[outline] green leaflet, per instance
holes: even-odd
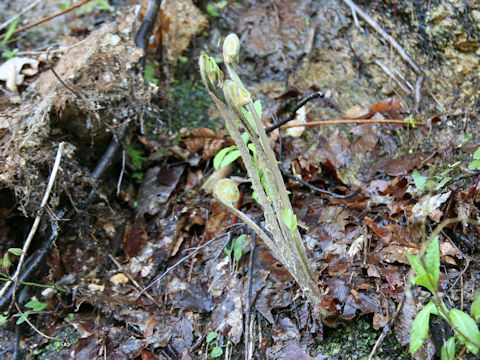
[[[474,354],[476,354],[479,352],[480,340],[480,332],[474,320],[466,313],[458,309],[451,309],[448,314],[451,319],[454,326],[454,331],[459,342],[462,344],[466,345],[467,349]],[[464,334],[468,339],[463,336]]]
[[[440,270],[440,253],[438,237],[436,235],[429,245],[425,257],[425,261],[426,269],[432,277],[433,286],[436,290],[438,287],[439,278]]]
[[[407,253],[404,255],[406,255],[412,267],[417,275],[422,275],[426,273],[428,273],[427,272],[424,266],[421,262],[416,256]]]
[[[429,290],[432,294],[435,293],[436,289],[432,287],[433,280],[432,275],[428,273],[424,273],[424,274],[417,276],[411,280],[413,284],[422,286]]]
[[[206,342],[209,343],[217,337],[217,333],[212,331],[212,332],[209,333],[206,338]]]
[[[421,192],[425,191],[426,187],[426,182],[427,184],[428,177],[423,176],[415,169],[412,173],[412,177],[414,181],[414,183],[418,190],[423,191]]]
[[[423,342],[428,336],[430,314],[437,310],[434,303],[430,301],[417,315],[414,320],[411,331],[410,336],[410,352],[412,355],[421,347]]]
[[[443,345],[441,351],[441,360],[454,360],[455,358],[455,337],[451,336]]]
[[[234,261],[238,262],[243,254],[242,251],[242,247],[243,243],[246,238],[246,234],[243,234],[238,237],[232,241],[232,244],[230,248],[225,248],[224,251],[230,257],[233,251]]]
[[[214,158],[213,164],[216,171],[234,162],[237,158],[241,156],[241,155],[237,147],[237,146],[234,145],[229,147],[224,148],[218,152]]]
[[[472,304],[470,309],[470,313],[474,320],[477,321],[480,319],[480,296],[478,293],[476,299]]]
[[[38,301],[32,300],[25,304],[26,307],[30,308],[34,311],[41,311],[47,307],[47,304]]]

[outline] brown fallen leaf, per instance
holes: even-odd
[[[402,110],[403,108],[401,101],[397,99],[392,98],[388,98],[384,100],[383,100],[372,105],[371,104],[370,110],[375,113],[389,113],[389,112]]]
[[[202,149],[202,162],[213,157],[224,147],[227,142],[225,137],[226,133],[222,131],[220,132],[214,132],[213,130],[206,128],[198,128],[191,131],[184,137],[182,141],[186,146],[190,153],[195,153]]]
[[[133,257],[138,254],[147,241],[147,233],[143,226],[129,225],[125,230],[123,241],[123,248],[124,252],[127,256],[129,258]]]

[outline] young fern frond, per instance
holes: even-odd
[[[329,314],[328,310],[320,307],[322,297],[316,283],[317,279],[310,267],[297,225],[297,221],[291,206],[286,188],[276,159],[261,121],[261,108],[253,103],[250,93],[246,89],[235,70],[235,64],[238,59],[240,44],[238,37],[234,34],[229,34],[225,40],[223,49],[225,65],[229,79],[224,81],[223,74],[214,61],[206,55],[202,55],[199,62],[201,75],[207,89],[225,119],[227,128],[237,147],[243,160],[259,203],[264,211],[266,223],[266,229],[271,235],[267,234],[246,215],[239,210],[222,195],[222,189],[216,187],[214,194],[218,201],[235,214],[254,230],[270,249],[275,256],[288,270],[300,286],[307,298],[323,317]],[[251,142],[247,144],[242,138],[240,125],[247,134]],[[224,187],[228,180],[222,180],[216,185]],[[250,149],[255,156],[252,160]]]

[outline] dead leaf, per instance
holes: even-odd
[[[369,115],[371,115],[371,110],[367,108],[365,108],[359,105],[355,105],[344,112],[343,117],[346,119],[364,119],[368,118]]]
[[[456,248],[456,247],[453,246],[450,241],[444,241],[440,243],[440,253],[443,258],[443,256],[447,257],[447,256],[451,257],[455,257],[460,259],[462,256]]]
[[[411,210],[411,215],[410,220],[414,223],[418,222],[422,222],[427,215],[434,222],[438,223],[443,215],[443,212],[439,209],[441,205],[447,201],[450,197],[451,191],[446,191],[448,192],[438,194],[433,196],[427,195],[423,196],[413,207]]]
[[[288,123],[291,124],[302,124],[306,123],[306,107],[304,104],[296,113],[295,119]],[[301,137],[306,127],[302,126],[297,126],[299,127],[295,127],[287,128],[285,132],[286,135],[295,138]]]
[[[206,128],[199,128],[192,130],[189,134],[184,137],[183,141],[190,153],[195,153],[202,149],[202,161],[208,160],[213,157],[224,147],[227,142],[225,137],[226,133],[224,131],[216,132],[210,129]]]
[[[387,226],[379,227],[377,226],[373,220],[368,217],[365,217],[365,222],[368,226],[374,233],[379,239],[380,241],[386,245],[388,245],[392,240],[392,232]]]
[[[266,354],[266,359],[269,360],[312,360],[313,358],[309,355],[307,351],[300,346],[295,340],[290,340],[286,341],[281,341],[276,343],[271,347],[267,349]]]
[[[178,354],[182,353],[186,350],[190,349],[193,343],[194,339],[193,331],[194,331],[193,327],[189,321],[184,317],[176,324],[171,338],[170,343],[173,348]]]
[[[381,101],[374,104],[370,107],[370,110],[375,113],[387,113],[389,112],[402,110],[402,105],[401,101],[393,98],[388,98],[386,99]]]
[[[367,267],[367,274],[370,278],[371,277],[381,278],[381,276],[376,266],[372,264],[368,264]]]
[[[126,276],[122,273],[118,273],[110,277],[109,281],[111,282],[115,285],[122,285],[128,283],[129,280],[127,276]]]
[[[185,167],[184,165],[172,168],[161,169],[158,165],[147,170],[138,195],[137,200],[138,204],[137,211],[137,217],[140,217],[147,213],[154,216],[159,210],[159,205],[166,202],[175,188],[180,178],[184,171]]]
[[[380,313],[374,313],[373,322],[373,326],[375,330],[378,330],[385,327],[391,320],[391,318]]]
[[[39,63],[37,60],[25,57],[15,57],[8,60],[0,65],[0,80],[6,82],[6,88],[14,94],[18,94],[17,86],[22,84],[24,79],[25,75],[32,76],[38,73],[38,67]],[[27,65],[31,67],[23,69]]]
[[[347,135],[343,131],[339,132],[338,127],[334,132],[325,143],[325,144],[318,149],[317,154],[319,160],[325,163],[328,159],[334,166],[334,169],[345,165],[350,149],[351,145]]]
[[[299,330],[295,321],[286,316],[281,314],[278,319],[275,327],[272,331],[272,337],[274,342],[283,341],[291,339],[299,339],[300,335]]]
[[[347,252],[347,255],[350,259],[350,261],[353,261],[353,259],[363,248],[364,242],[365,237],[362,235],[355,240],[354,240],[349,249]]]
[[[230,277],[227,281],[225,289],[229,289],[223,293],[223,299],[216,305],[212,313],[211,318],[212,323],[210,327],[211,331],[214,331],[228,337],[234,344],[238,344],[241,339],[241,337],[243,330],[243,306],[242,302],[243,282],[235,277]]]
[[[352,154],[362,154],[374,148],[378,141],[380,135],[379,132],[379,127],[375,124],[362,124],[355,127],[350,131],[357,136],[353,144]]]
[[[389,263],[393,263],[395,262],[405,264],[410,264],[405,254],[405,252],[416,254],[417,249],[408,248],[408,247],[396,244],[391,244],[382,249],[376,254],[374,256],[379,261],[383,261]]]
[[[416,152],[418,153],[408,154],[403,156],[397,159],[382,159],[374,166],[373,170],[392,176],[406,175],[409,171],[416,167],[422,166],[426,163],[424,163],[431,155],[423,153]]]
[[[146,231],[143,226],[129,225],[125,230],[123,241],[123,248],[124,252],[127,256],[129,258],[133,257],[138,254],[143,247],[147,241],[148,236]]]

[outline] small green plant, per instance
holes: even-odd
[[[17,325],[21,324],[26,321],[27,318],[31,315],[39,312],[43,310],[47,307],[47,304],[45,303],[40,302],[36,300],[32,300],[25,304],[25,307],[31,309],[17,315],[19,316],[16,322]],[[0,314],[0,324],[2,324],[8,321],[9,317],[8,316],[8,312],[4,312],[3,314]]]
[[[475,152],[474,151],[473,158],[474,160],[469,164],[468,169],[471,170],[476,170],[480,169],[480,145]]]
[[[416,128],[414,116],[413,115],[409,115],[408,117],[404,119],[404,123],[405,121],[407,123],[407,127],[406,136],[408,144],[410,143],[410,128]],[[409,154],[413,153],[413,149],[403,141],[402,130],[398,129],[400,130],[395,131],[402,145],[402,148],[408,148],[408,152]]]
[[[215,3],[209,2],[207,4],[207,8],[206,6],[207,12],[211,17],[219,17],[220,15],[216,9],[221,10],[227,6],[228,5],[228,1],[224,0],[223,1],[219,1]]]
[[[18,50],[20,49],[16,48],[12,50],[5,49],[2,53],[2,57],[7,58],[5,59],[10,59],[14,57],[20,51]]]
[[[10,254],[11,254],[18,257],[19,256],[22,254],[22,249],[20,248],[11,248],[7,250],[2,259],[0,260],[1,266],[4,270],[4,271],[8,271],[8,270],[11,265],[11,261],[9,255]]]
[[[153,77],[154,71],[154,67],[152,63],[149,63],[145,68],[144,75],[145,81],[146,81],[155,85],[158,85],[159,81],[159,79]]]
[[[237,265],[243,254],[242,247],[244,242],[246,238],[246,234],[242,234],[233,240],[231,244],[230,248],[225,248],[224,251],[227,256],[231,259],[231,264],[232,264],[231,268],[234,273],[237,269]],[[233,254],[233,259],[232,257]]]
[[[6,45],[13,41],[12,36],[19,22],[20,18],[21,17],[17,17],[14,21],[11,22],[3,39],[0,43],[0,49],[2,49],[2,57],[7,58],[5,59],[10,59],[12,58],[18,53],[19,49],[16,49],[10,50],[6,48]]]
[[[0,325],[3,324],[7,322],[9,318],[8,315],[8,311],[5,312],[0,314]]]
[[[447,175],[455,169],[460,163],[460,161],[449,166],[444,170],[439,173],[435,173],[431,176],[424,176],[420,174],[418,170],[413,170],[412,175],[413,180],[415,185],[420,192],[431,191],[438,191],[442,189],[453,177]]]
[[[138,150],[128,144],[124,144],[125,149],[131,160],[132,165],[138,170],[142,170],[143,162],[147,160],[143,155],[144,152],[142,150]],[[133,179],[134,178],[140,180],[143,178],[143,172],[139,171],[136,172],[132,174]]]
[[[462,140],[462,146],[466,145],[469,141],[470,140],[473,138],[473,135],[469,133],[467,134],[465,134]]]
[[[79,16],[86,15],[91,13],[96,10],[105,11],[111,12],[112,14],[115,10],[114,7],[109,4],[108,1],[104,0],[95,0],[89,2],[76,11],[76,15]]]
[[[207,358],[208,356],[213,359],[219,357],[224,354],[223,353],[223,349],[219,346],[218,347],[217,338],[217,333],[215,332],[211,332],[207,335],[206,340],[206,344],[207,342],[206,348]]]
[[[445,342],[441,351],[441,360],[455,360],[456,341],[465,346],[468,351],[474,354],[478,354],[480,347],[480,332],[474,319],[480,318],[480,302],[478,298],[473,303],[470,310],[470,315],[458,309],[448,309],[441,296],[439,288],[440,266],[440,251],[438,235],[429,242],[424,256],[421,254],[414,256],[410,254],[406,254],[410,263],[416,274],[411,280],[412,284],[422,286],[428,290],[431,294],[432,298],[422,310],[418,313],[413,322],[410,337],[410,351],[412,355],[420,348],[423,342],[428,336],[430,315],[434,315],[442,317],[454,331],[454,335]]]
[[[18,325],[26,321],[26,320],[30,314],[38,313],[39,312],[43,310],[47,307],[47,304],[35,300],[31,300],[24,306],[30,309],[32,309],[24,312],[23,313],[18,319],[16,323]]]
[[[406,118],[403,120],[409,124],[409,128],[411,126],[412,128],[416,128],[414,116],[412,114],[410,115]]]
[[[218,167],[236,160],[240,154],[247,170],[257,200],[264,212],[266,223],[266,228],[271,235],[267,235],[260,227],[245,214],[236,208],[235,204],[238,199],[238,187],[234,181],[227,179],[219,180],[214,189],[214,196],[218,201],[252,228],[270,249],[274,255],[288,270],[300,286],[304,294],[321,316],[326,316],[329,312],[318,305],[322,302],[322,296],[317,283],[317,277],[313,274],[297,225],[297,220],[292,208],[278,164],[261,121],[261,103],[252,101],[251,96],[244,86],[235,69],[240,47],[240,41],[234,33],[226,37],[223,47],[224,64],[228,75],[228,80],[219,68],[215,59],[205,54],[201,55],[199,62],[201,76],[207,90],[225,119],[228,132],[235,142],[236,148],[232,147],[226,150],[214,160],[216,166]]]
[[[233,240],[230,248],[225,248],[224,251],[225,252],[227,256],[231,257],[231,256],[233,252],[233,258],[234,262],[238,262],[242,256],[243,255],[242,248],[243,243],[246,239],[246,235],[243,234]]]
[[[180,55],[176,58],[182,63],[187,63],[189,60],[189,58],[185,56]]]
[[[70,7],[71,5],[71,1],[69,0],[64,0],[64,1],[58,4],[57,6],[62,10],[64,10]]]

